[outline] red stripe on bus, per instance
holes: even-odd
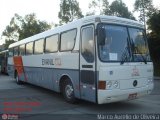
[[[25,81],[27,81],[26,75],[25,75],[23,63],[22,58],[21,56],[14,56],[13,59],[15,69],[17,70],[18,76],[22,76],[20,75],[24,74]]]

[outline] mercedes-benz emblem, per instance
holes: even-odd
[[[138,83],[138,81],[136,80],[133,81],[133,86],[136,87]]]

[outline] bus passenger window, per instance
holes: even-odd
[[[25,43],[23,46],[22,44],[19,48],[19,55],[23,55],[21,56],[25,55]]]
[[[61,40],[60,51],[69,51],[73,49],[76,37],[76,29],[72,29],[74,30],[67,31],[61,34]]]
[[[82,32],[82,43],[81,47],[82,51],[81,49],[82,55],[86,61],[90,63],[94,62],[94,41],[93,32],[93,28],[91,27],[87,27],[83,29]]]
[[[9,57],[12,57],[13,55],[13,48],[10,48],[9,51]]]
[[[19,47],[15,47],[14,50],[14,56],[18,56],[19,54]]]
[[[29,42],[31,43],[26,44],[26,55],[30,55],[33,54],[33,42]]]
[[[44,39],[40,39],[40,40],[35,41],[34,50],[34,54],[42,54],[43,52],[43,44],[44,46],[43,42],[44,44]]]
[[[54,35],[46,38],[45,51],[46,52],[51,53],[52,52],[56,52],[58,49],[58,34],[56,35]]]

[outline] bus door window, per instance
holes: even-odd
[[[93,63],[94,61],[94,46],[93,31],[93,27],[86,27],[88,28],[84,28],[82,31],[82,55],[85,60],[90,63]]]

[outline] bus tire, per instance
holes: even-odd
[[[68,80],[65,80],[64,84],[63,82],[62,93],[64,98],[67,102],[72,103],[72,104],[76,102],[76,99],[74,93],[74,89],[72,84],[70,80],[71,79],[66,79]]]
[[[22,80],[21,82],[18,75],[16,71],[15,75],[16,83],[19,85],[23,84]]]

